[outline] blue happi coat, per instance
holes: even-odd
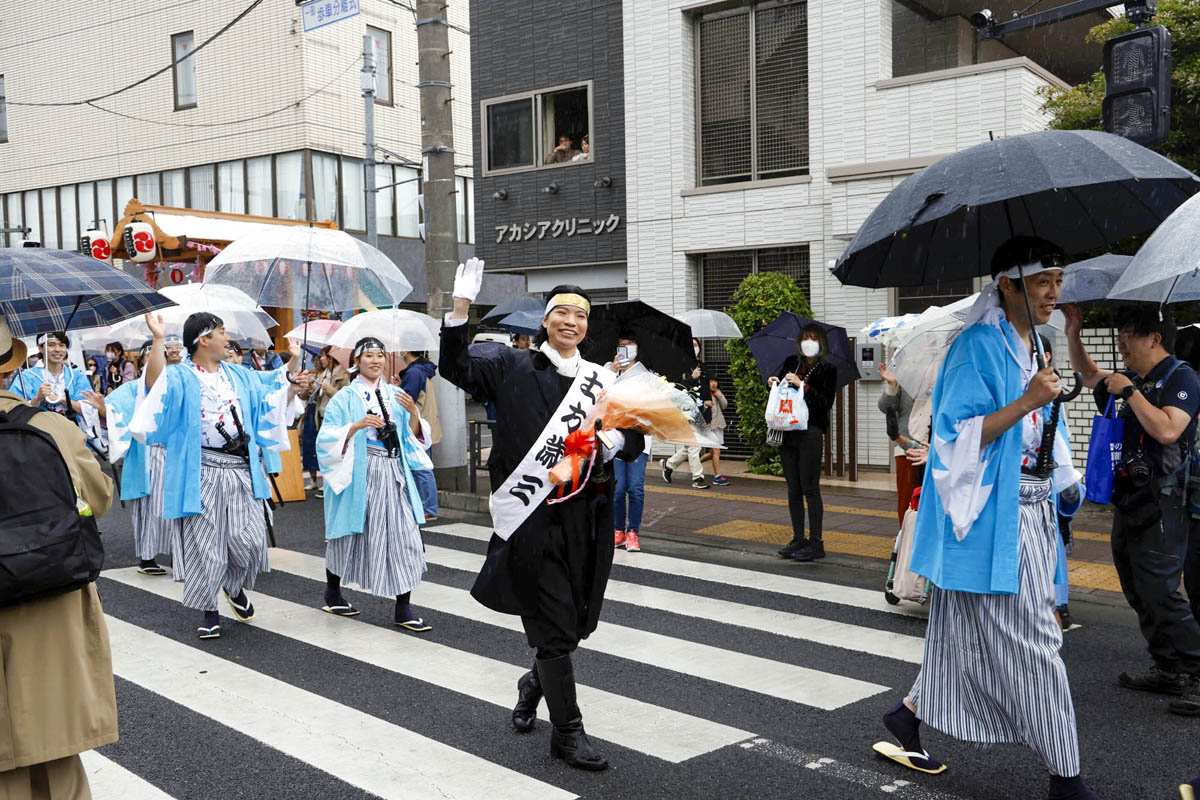
[[[22,370],[14,377],[11,387],[11,391],[26,400],[31,400],[36,396],[41,385],[49,380],[48,372],[44,366],[37,366]],[[80,402],[84,393],[92,391],[92,386],[86,375],[80,371],[64,363],[64,386],[72,401]]]
[[[140,379],[136,382],[127,382],[105,397],[106,417],[108,432],[110,462],[115,462],[123,458],[120,486],[120,500],[129,501],[149,496],[149,484],[147,450],[146,445],[134,438],[129,428],[134,416],[138,396],[142,383]]]
[[[186,358],[184,364],[167,366],[149,391],[139,398],[131,430],[133,435],[148,444],[166,445],[166,461],[164,481],[164,519],[175,519],[201,513],[200,481],[201,459],[201,386]],[[281,381],[271,373],[256,373],[239,365],[221,362],[220,368],[230,379],[238,397],[245,429],[250,436],[249,449],[251,478],[255,499],[270,498],[270,488],[262,463],[262,452],[285,451],[291,448],[286,426],[290,420],[287,379]]]
[[[368,432],[360,429],[346,442],[350,425],[366,416],[367,409],[360,392],[359,384],[353,382],[337,393],[327,404],[316,444],[318,462],[325,480],[324,506],[327,540],[363,532],[365,523]],[[428,463],[428,457],[411,431],[408,412],[396,401],[397,388],[381,382],[380,386],[393,421],[401,435],[403,466],[409,505],[417,524],[424,524],[423,504],[416,483],[411,476],[413,467]],[[423,439],[429,440],[427,425],[422,421]]]
[[[1014,425],[984,448],[979,447],[982,418],[1015,401],[1026,389],[1021,368],[1013,354],[1027,353],[1015,331],[997,307],[983,321],[966,328],[951,345],[934,386],[931,444],[918,514],[911,563],[912,570],[943,589],[977,593],[1015,594],[1019,587],[1019,553],[1018,508],[1022,453],[1023,423]],[[1053,477],[1056,494],[1078,479],[1078,473],[1071,464],[1064,413],[1060,417],[1054,453],[1058,466]],[[1065,574],[1065,565],[1060,558],[1059,573]]]

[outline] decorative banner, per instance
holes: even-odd
[[[87,230],[80,239],[80,252],[88,254],[97,259],[112,264],[112,254],[106,231],[99,229]]]
[[[148,223],[140,222],[131,222],[126,225],[123,236],[124,246],[129,259],[136,263],[144,263],[156,259],[157,249],[153,229]]]

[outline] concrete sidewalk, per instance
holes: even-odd
[[[786,484],[781,477],[746,475],[743,462],[727,460],[721,465],[732,485],[701,490],[692,488],[687,474],[676,473],[673,484],[665,484],[658,463],[647,466],[646,499],[641,535],[647,541],[642,548],[653,550],[653,539],[663,537],[709,545],[772,554],[792,538]],[[899,527],[893,477],[886,472],[862,472],[857,484],[844,479],[824,478],[821,485],[824,504],[824,538],[827,560],[879,571],[882,592],[895,537]],[[1074,521],[1075,546],[1068,562],[1073,593],[1112,597],[1121,593],[1109,546],[1111,515],[1106,508],[1087,504]],[[440,493],[446,508],[486,513],[489,488],[486,473],[480,473],[478,495]]]

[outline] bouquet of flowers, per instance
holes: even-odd
[[[566,456],[550,470],[550,482],[560,486],[573,481],[595,456],[594,432],[599,421],[601,430],[634,430],[673,444],[714,448],[724,446],[706,426],[700,404],[687,392],[650,372],[628,375],[605,392],[579,430],[567,437]]]

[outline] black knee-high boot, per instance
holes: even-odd
[[[512,724],[518,732],[525,733],[533,731],[536,723],[537,708],[543,696],[536,660],[534,667],[520,678],[517,683],[518,693],[518,700],[512,712]]]
[[[576,689],[571,658],[569,654],[556,658],[536,661],[543,693],[547,702],[550,719],[554,727],[551,734],[551,755],[555,758],[562,758],[569,766],[589,770],[602,770],[607,768],[608,761],[593,749],[584,730],[580,711],[576,699]]]

